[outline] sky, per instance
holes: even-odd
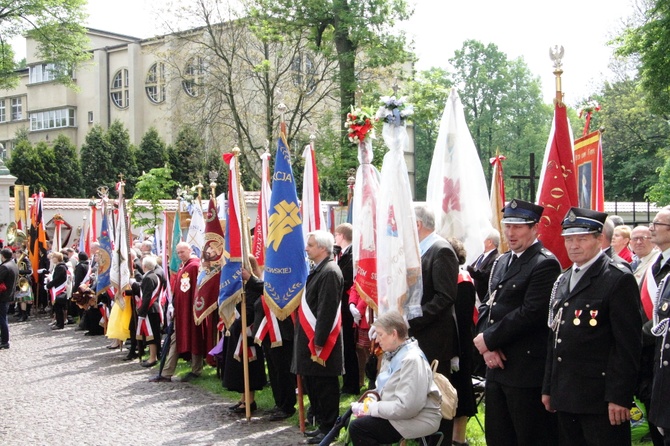
[[[562,84],[566,102],[575,107],[600,85],[603,80],[612,78],[608,66],[613,50],[606,43],[621,29],[623,21],[633,13],[633,0],[558,0],[551,3],[535,0],[512,0],[505,2],[497,0],[408,0],[414,7],[414,14],[410,21],[402,26],[415,43],[415,50],[419,58],[416,68],[421,71],[432,67],[449,68],[448,61],[467,39],[475,39],[486,45],[493,43],[511,59],[522,57],[533,74],[541,78],[543,99],[550,103],[555,95],[555,79],[552,62],[549,57],[549,47],[561,44],[564,48]],[[157,0],[88,0],[87,10],[89,15],[87,26],[99,29],[142,38],[150,37],[163,32],[157,14],[165,2]],[[25,55],[25,45],[22,38],[14,42],[16,54]]]

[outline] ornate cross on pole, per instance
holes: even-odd
[[[535,175],[535,157],[534,153],[529,153],[529,175],[512,175],[511,178],[517,180],[529,180],[530,197],[530,201],[534,201],[535,193],[535,180],[539,178]]]

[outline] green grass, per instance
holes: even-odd
[[[221,381],[216,375],[216,369],[212,367],[205,367],[202,376],[190,382],[214,394],[220,395],[224,399],[232,404],[240,400],[241,396],[239,393],[229,391],[223,388]],[[474,417],[468,421],[466,435],[466,439],[470,446],[486,446],[485,435]],[[264,389],[255,393],[255,400],[260,409],[268,410],[275,406],[270,386],[266,386]],[[358,397],[350,395],[342,395],[340,401],[340,413],[343,414]],[[177,376],[182,376],[186,374],[190,371],[190,364],[180,359],[175,374]],[[285,421],[299,428],[299,423],[298,412]],[[479,405],[478,419],[484,426],[484,403]],[[346,433],[343,429],[336,444],[344,444]],[[634,442],[634,446],[652,446],[652,442]],[[419,443],[412,441],[408,441],[406,446],[417,446]],[[305,409],[309,404],[306,394],[303,398]],[[450,444],[446,439],[443,443],[444,446],[449,446]]]

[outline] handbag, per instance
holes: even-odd
[[[443,419],[451,420],[455,417],[458,404],[458,398],[456,390],[448,379],[441,373],[437,372],[437,368],[439,364],[439,360],[432,360],[431,367],[433,374],[433,380],[440,392],[441,399],[440,400],[440,409]]]

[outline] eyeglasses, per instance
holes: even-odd
[[[641,236],[639,237],[632,237],[631,240],[633,242],[641,242],[645,240],[649,240],[653,237],[647,236]]]
[[[670,224],[657,222],[651,222],[650,221],[649,226],[650,229],[654,229],[656,225],[657,226],[663,226],[670,227]]]

